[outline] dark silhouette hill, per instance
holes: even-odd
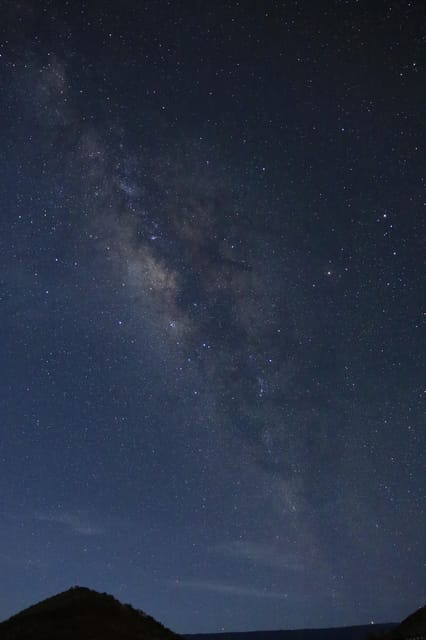
[[[383,640],[397,640],[416,639],[426,640],[426,605],[413,613],[406,618],[398,625],[388,633],[383,636]]]
[[[112,596],[83,587],[72,588],[40,602],[13,616],[0,624],[0,640],[172,640],[181,640],[184,638],[166,628],[152,617],[128,604],[122,604]],[[392,623],[335,628],[280,631],[264,631],[233,633],[203,634],[186,635],[187,640],[367,640],[375,638],[377,640],[426,640],[426,605],[409,616],[399,624]]]
[[[102,594],[84,587],[74,587],[66,591],[47,599],[24,610],[0,624],[0,640],[149,640],[179,640],[183,638],[174,633],[143,612],[135,609],[130,605],[122,604],[110,595]]]

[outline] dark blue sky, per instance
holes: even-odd
[[[178,632],[314,627],[398,620],[425,603],[425,551],[424,314],[424,121],[424,3],[388,1],[191,2],[187,1],[55,2],[1,2],[0,73],[1,90],[0,211],[1,415],[0,618],[77,583],[105,592],[146,611]]]

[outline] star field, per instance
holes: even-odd
[[[76,583],[107,592],[146,611],[179,633],[331,626],[398,620],[425,603],[425,567],[424,297],[423,38],[420,27],[426,17],[423,3],[390,1],[240,2],[57,2],[24,0],[18,3],[1,2],[0,79],[2,90],[0,240],[1,481],[0,618]]]

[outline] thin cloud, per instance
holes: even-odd
[[[288,593],[269,591],[266,589],[261,589],[215,582],[216,581],[188,580],[175,580],[168,583],[177,588],[207,591],[215,593],[246,597],[261,598],[279,600],[284,600],[288,598]]]
[[[294,571],[303,571],[304,565],[299,553],[293,553],[284,551],[273,545],[271,545],[249,541],[233,541],[226,543],[217,545],[211,550],[227,555],[248,560],[261,565],[281,569],[286,569]]]
[[[101,534],[103,530],[89,522],[78,514],[66,512],[64,513],[59,513],[47,514],[39,513],[34,516],[34,519],[40,522],[45,522],[62,525],[70,529],[75,534],[86,536],[92,536]]]

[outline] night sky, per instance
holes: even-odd
[[[0,363],[0,619],[76,583],[103,591],[144,610],[177,632],[315,627],[399,620],[426,602],[424,386],[424,155],[424,1],[347,0],[265,1],[13,0],[0,2],[0,306],[1,320]]]

